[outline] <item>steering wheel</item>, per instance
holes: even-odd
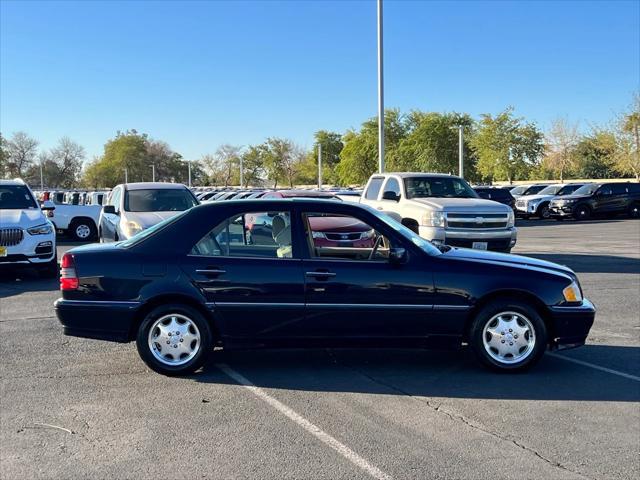
[[[376,240],[372,249],[369,255],[368,260],[372,260],[374,256],[382,242],[384,236],[380,235],[376,238]]]

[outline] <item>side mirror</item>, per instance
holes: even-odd
[[[397,202],[400,198],[400,195],[392,191],[385,191],[383,194],[382,199],[385,200],[389,200]]]
[[[406,249],[402,248],[391,248],[389,251],[389,262],[395,264],[401,264],[407,262],[407,253]]]
[[[52,201],[48,200],[45,200],[40,208],[44,211],[50,211],[55,210],[56,206],[55,205]]]
[[[103,208],[103,213],[106,214],[117,214],[116,210],[114,205],[104,205]]]

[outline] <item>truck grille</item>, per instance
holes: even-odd
[[[447,213],[447,227],[453,229],[505,229],[507,226],[508,218],[508,214],[473,213],[469,214],[463,213]]]
[[[20,244],[23,239],[23,233],[22,229],[16,228],[5,228],[0,230],[0,246],[14,246]]]

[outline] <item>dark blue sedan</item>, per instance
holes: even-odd
[[[142,359],[155,371],[169,375],[188,374],[202,366],[213,347],[365,347],[458,348],[468,343],[483,364],[498,370],[524,370],[538,361],[546,350],[583,345],[596,315],[594,307],[584,296],[575,273],[567,267],[526,257],[433,245],[382,212],[356,204],[314,199],[228,201],[196,206],[121,243],[81,246],[66,253],[62,260],[61,283],[62,297],[54,306],[67,335],[126,342],[135,340]],[[370,228],[364,232],[375,240],[367,246],[357,246],[350,235],[363,235],[362,229],[352,233],[341,229],[329,247],[313,240],[334,233],[313,231],[313,217],[345,217]],[[250,235],[256,221],[263,222],[264,235]]]

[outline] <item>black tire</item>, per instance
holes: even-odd
[[[57,253],[52,260],[43,265],[39,267],[38,272],[40,277],[44,278],[53,279],[53,278],[57,279],[59,274],[59,268],[58,264]]]
[[[147,366],[158,373],[169,376],[176,376],[187,375],[196,371],[205,363],[212,349],[213,343],[213,337],[210,325],[201,313],[193,307],[182,304],[167,304],[156,307],[146,315],[138,330],[136,340],[137,348],[140,356]],[[180,365],[171,365],[162,361],[157,357],[149,343],[150,330],[159,319],[172,315],[176,315],[187,318],[195,324],[200,335],[199,345],[193,358]],[[168,354],[172,354],[169,349]]]
[[[69,233],[72,238],[77,241],[84,242],[93,240],[97,234],[97,229],[95,223],[90,219],[81,218],[79,219],[74,219],[70,224],[68,230]]]
[[[592,215],[591,209],[586,205],[580,205],[574,208],[574,218],[577,220],[587,220],[591,218],[591,213]]]
[[[549,203],[547,202],[542,204],[538,207],[538,208],[536,213],[539,218],[544,220],[548,220],[551,216],[551,212],[549,208]]]
[[[495,300],[483,307],[476,315],[469,332],[469,342],[475,354],[482,364],[496,371],[509,372],[517,372],[526,370],[538,362],[546,350],[548,341],[546,326],[539,313],[529,304],[520,300]],[[526,353],[522,360],[510,363],[508,358],[503,362],[496,359],[498,352],[494,351],[493,356],[486,350],[492,347],[485,348],[484,339],[486,324],[496,322],[495,317],[502,313],[515,313],[527,320],[533,329],[533,347],[529,347],[522,354]],[[513,334],[506,333],[512,337],[502,339],[500,343],[505,343],[505,340],[513,339]],[[519,322],[520,318],[514,321]],[[486,334],[491,338],[491,334]]]
[[[629,208],[628,214],[630,218],[640,218],[640,203],[635,203],[631,204]]]

